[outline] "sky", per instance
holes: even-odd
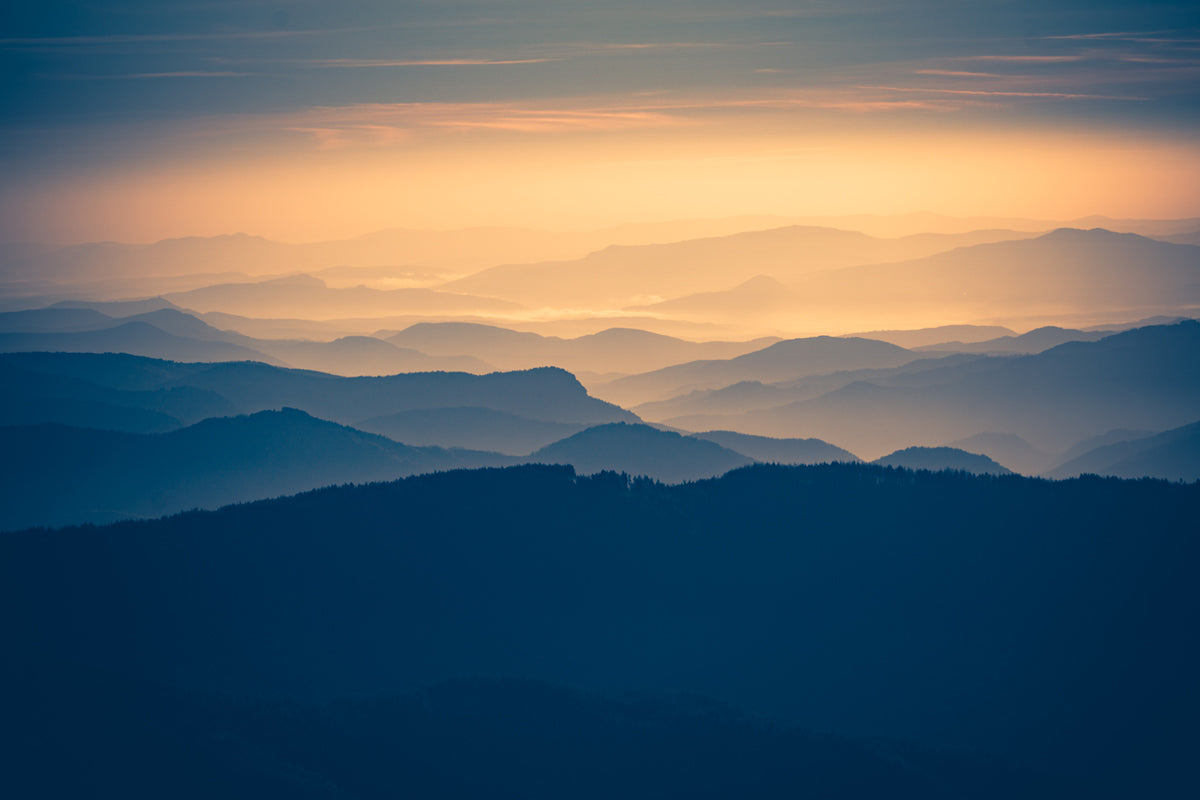
[[[776,0],[431,0],[255,1],[199,0],[6,3],[0,24],[0,241],[150,241],[175,236],[246,232],[292,242],[339,238],[390,227],[441,228],[487,225],[583,230],[623,222],[746,214],[939,213],[1067,219],[1091,214],[1165,219],[1200,215],[1200,5],[1193,2],[878,0],[783,2]]]

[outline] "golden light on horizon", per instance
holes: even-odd
[[[868,124],[806,130],[797,121],[768,120],[756,130],[729,130],[719,127],[640,131],[463,135],[435,143],[381,142],[326,148],[290,141],[272,152],[264,147],[231,161],[187,151],[141,164],[123,164],[39,187],[5,209],[11,217],[26,218],[30,231],[60,240],[149,241],[178,236],[244,232],[287,241],[332,240],[392,227],[454,228],[487,225],[579,230],[629,222],[755,214],[790,216],[931,211],[962,216],[1000,216],[1066,219],[1094,214],[1122,217],[1184,217],[1200,208],[1200,153],[1192,142],[1144,136],[1126,137],[1075,130],[1047,132],[910,127],[887,131],[874,116]]]

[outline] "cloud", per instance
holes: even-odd
[[[1195,31],[1165,31],[1133,32],[1112,32],[1047,36],[1041,37],[1046,40],[1069,40],[1101,42],[1106,41],[1123,41],[1139,43],[1162,44],[1173,45],[1177,44],[1190,45],[1200,43],[1200,38],[1196,37]]]
[[[211,41],[243,39],[278,39],[317,36],[340,33],[358,32],[371,29],[353,28],[284,31],[250,31],[202,34],[167,33],[161,34],[116,34],[93,36],[0,38],[0,46],[11,47],[67,47],[174,42]]]
[[[502,55],[452,55],[440,57],[410,58],[237,58],[211,57],[206,59],[209,63],[234,64],[269,64],[306,69],[358,69],[412,67],[480,67],[526,65],[560,62],[581,57],[610,54],[700,49],[736,49],[780,46],[790,44],[786,42],[687,42],[571,42],[523,47],[524,54]]]
[[[284,63],[313,68],[375,68],[398,67],[457,66],[501,66],[546,63],[563,60],[556,58],[490,59],[486,58],[445,58],[443,59],[323,59],[293,60],[273,63]]]
[[[1048,35],[1040,38],[1050,40],[1090,40],[1139,38],[1143,37],[1154,36],[1165,33],[1169,33],[1169,31],[1149,31],[1147,32],[1106,32],[1079,34],[1053,35]]]
[[[169,71],[165,72],[130,73],[124,74],[51,74],[41,73],[36,76],[40,78],[56,80],[83,80],[92,81],[144,79],[179,78],[221,78],[254,76],[260,73],[226,71]]]
[[[916,69],[913,74],[955,77],[973,77],[996,78],[1011,78],[1012,76],[993,73],[965,71],[948,70],[940,69]]]
[[[1137,55],[1122,55],[1117,57],[1117,60],[1122,62],[1187,67],[1191,67],[1200,66],[1200,59],[1194,58],[1180,58],[1160,57]]]
[[[1085,57],[1081,55],[974,55],[955,57],[948,59],[954,61],[983,61],[1007,63],[1063,63],[1081,61]]]
[[[440,137],[453,130],[462,134],[501,132],[535,135],[617,132],[721,123],[748,113],[791,113],[803,111],[831,111],[857,114],[905,111],[955,111],[963,105],[960,99],[929,97],[899,98],[858,88],[847,90],[778,91],[754,97],[744,96],[678,98],[630,97],[536,103],[477,102],[371,103],[314,107],[295,112],[213,119],[206,135],[283,131],[308,136],[319,149],[389,146],[425,135]]]
[[[794,44],[790,42],[776,41],[768,42],[624,42],[575,42],[563,43],[562,47],[587,51],[665,50],[694,49],[735,49],[765,47],[773,47]]]
[[[950,89],[915,87],[863,86],[862,88],[896,92],[949,94],[953,95],[986,96],[1043,99],[1095,99],[1125,101],[1144,101],[1149,98],[1134,96],[1121,96],[1079,93],[988,90],[964,89]]]
[[[242,77],[254,75],[256,73],[223,71],[176,71],[172,72],[139,73],[111,76],[95,76],[98,78],[109,77],[131,79],[158,78],[185,78],[208,77]]]

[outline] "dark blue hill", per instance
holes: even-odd
[[[9,664],[40,672],[74,662],[179,686],[255,696],[370,697],[469,676],[524,677],[590,690],[699,694],[803,728],[980,752],[1014,765],[1099,780],[1102,796],[1192,797],[1200,695],[1194,668],[1200,656],[1200,600],[1194,577],[1200,542],[1188,521],[1200,506],[1200,485],[1093,478],[1060,482],[837,464],[811,467],[747,467],[710,481],[668,486],[606,473],[583,479],[566,467],[529,466],[419,476],[392,483],[326,489],[282,499],[111,527],[11,533],[0,537],[0,606]]]
[[[411,410],[476,406],[540,421],[589,425],[615,421],[638,421],[630,412],[592,397],[571,374],[555,367],[482,375],[457,372],[423,372],[374,377],[342,377],[324,373],[283,368],[255,362],[207,363],[182,363],[114,353],[15,353],[0,355],[0,373],[12,369],[86,382],[108,391],[94,396],[109,401],[112,392],[157,392],[176,389],[221,398],[227,413],[250,413],[287,406],[301,409],[314,416],[350,425],[365,419]],[[13,380],[11,393],[17,398],[25,392],[23,381]]]
[[[528,458],[530,462],[569,464],[582,474],[592,474],[606,470],[625,473],[635,476],[646,476],[669,483],[674,483],[718,476],[732,469],[752,463],[752,459],[715,443],[644,425],[613,423],[590,428],[535,451]]]
[[[950,447],[911,447],[897,451],[871,462],[878,465],[935,471],[948,470],[956,470],[976,474],[1006,475],[1013,472],[989,457]]]
[[[55,671],[15,676],[0,674],[8,724],[23,734],[6,752],[5,786],[28,798],[121,796],[127,800],[277,798],[361,800],[388,797],[443,798],[519,797],[533,800],[688,797],[700,800],[733,797],[769,800],[797,797],[999,800],[1015,796],[1034,800],[1087,792],[1087,785],[1014,770],[993,760],[901,744],[821,736],[744,717],[720,705],[669,697],[605,697],[531,681],[481,679],[441,683],[415,692],[333,705],[308,705],[183,692],[101,673]]]
[[[0,531],[39,525],[53,526],[159,516],[196,508],[216,508],[226,504],[268,498],[334,484],[388,480],[415,473],[467,466],[492,466],[512,461],[496,454],[405,446],[385,438],[314,418],[293,408],[238,417],[214,418],[168,433],[145,435],[53,425],[0,427],[0,451],[5,452],[4,479],[0,486]]]

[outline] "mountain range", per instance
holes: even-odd
[[[1196,508],[1198,485],[1094,478],[1061,482],[834,464],[738,469],[719,479],[668,486],[607,473],[588,479],[565,467],[533,466],[439,473],[387,483],[335,488],[163,520],[0,536],[0,606],[10,655],[4,668],[27,667],[29,675],[52,675],[67,666],[166,684],[179,690],[305,703],[413,692],[440,682],[481,675],[558,683],[585,692],[708,697],[787,726],[876,740],[895,764],[889,742],[980,753],[1014,766],[1067,777],[1090,776],[1111,796],[1164,795],[1195,784],[1192,756],[1200,697],[1192,671],[1198,645],[1189,623],[1200,611],[1193,585],[1198,542],[1185,521]],[[343,721],[351,718],[344,700],[333,708]]]
[[[25,733],[7,752],[6,784],[23,796],[79,797],[114,792],[129,800],[267,797],[354,800],[391,796],[454,798],[514,796],[531,799],[624,797],[639,800],[661,797],[661,786],[694,798],[742,797],[787,798],[819,787],[825,797],[869,794],[908,799],[965,796],[986,800],[1017,796],[1035,799],[1090,792],[1091,782],[1028,770],[968,753],[939,751],[917,745],[822,735],[748,716],[715,702],[669,696],[615,697],[522,679],[451,680],[410,692],[332,705],[312,705],[277,699],[270,703],[179,689],[95,671],[65,668],[3,675],[2,695],[9,724]]]
[[[667,299],[631,307],[675,318],[703,319],[750,330],[785,329],[800,320],[810,327],[882,322],[905,326],[928,320],[1047,319],[1083,313],[1093,318],[1185,312],[1189,316],[1200,303],[1197,274],[1200,252],[1191,245],[1168,243],[1132,234],[1102,230],[1059,229],[1039,236],[948,246],[913,256],[861,253],[861,258],[845,263],[825,263],[809,270],[774,263],[745,276],[735,267],[718,273],[726,282],[720,285],[679,283],[674,289],[661,289]],[[795,259],[808,266],[806,247],[798,244]],[[754,264],[753,260],[730,257],[733,264]],[[469,277],[454,286],[474,287]],[[643,272],[655,267],[642,264]]]
[[[1174,481],[1200,481],[1200,423],[1193,423],[1158,434],[1100,445],[1063,463],[1046,473],[1048,477],[1067,478],[1087,473],[1126,478],[1157,478]]]
[[[396,441],[417,445],[436,445],[444,447],[462,447],[496,452],[516,456],[522,456],[587,428],[587,424],[540,420],[484,407],[423,408],[403,411],[363,420],[355,425],[362,430],[377,433]]]
[[[521,228],[485,227],[451,230],[388,229],[342,240],[295,244],[287,244],[247,234],[167,239],[150,244],[99,242],[60,247],[40,246],[10,247],[1,253],[5,273],[12,278],[34,281],[88,284],[131,278],[232,274],[256,276],[319,270],[333,277],[340,275],[367,277],[362,270],[385,269],[391,274],[419,267],[425,270],[468,272],[503,263],[582,257],[588,253],[615,244],[636,245],[667,242],[774,227],[787,221],[780,218],[746,216],[715,220],[696,220],[622,225],[594,231],[558,232]]]
[[[749,435],[728,431],[708,431],[690,434],[692,437],[709,441],[759,462],[782,464],[813,464],[837,462],[853,462],[859,460],[855,455],[841,448],[817,439],[783,439]]]
[[[1078,341],[1095,341],[1109,335],[1112,331],[1087,331],[1063,328],[1056,326],[1044,326],[1019,335],[1007,335],[985,340],[969,342],[955,341],[945,341],[913,348],[923,351],[976,353],[985,354],[1023,354],[1038,353],[1067,342]]]
[[[1200,322],[1190,321],[1173,325],[1146,327],[1108,336],[1100,341],[1067,343],[1035,355],[999,358],[954,356],[945,367],[893,374],[894,380],[864,380],[848,383],[818,396],[739,413],[682,415],[675,417],[647,416],[652,420],[691,430],[722,428],[763,435],[788,436],[816,436],[859,453],[884,453],[914,444],[952,441],[981,432],[1016,434],[1044,452],[1059,452],[1084,439],[1121,426],[1161,431],[1191,422],[1200,403]]]
[[[729,359],[711,359],[694,361],[619,379],[592,387],[598,395],[624,405],[632,405],[666,398],[689,391],[725,387],[742,381],[779,382],[844,370],[893,367],[915,360],[919,356],[907,350],[884,342],[853,338],[823,336],[781,341],[759,350]]]
[[[447,322],[443,323],[420,323],[385,337],[385,341],[400,347],[411,348],[436,356],[476,356],[501,369],[525,369],[537,366],[557,366],[572,372],[598,374],[643,372],[702,358],[730,358],[764,348],[779,340],[773,337],[733,342],[718,341],[694,342],[635,329],[613,328],[594,334],[566,339],[513,330],[489,325]]]
[[[670,484],[719,476],[733,469],[752,463],[752,459],[713,442],[647,426],[620,423],[592,427],[533,452],[527,460],[534,463],[569,464],[582,474],[592,474],[607,470],[635,476],[648,476]]]
[[[897,261],[935,254],[965,244],[1023,238],[1029,234],[1006,231],[980,231],[953,235],[923,234],[887,240],[852,231],[802,226],[779,228],[639,247],[613,246],[576,260],[497,266],[443,285],[447,290],[507,299],[527,305],[604,308],[619,308],[655,302],[692,293],[721,291],[764,274],[788,283],[813,272],[858,264]]]
[[[244,414],[290,406],[325,420],[348,424],[403,411],[433,408],[481,407],[543,421],[591,425],[611,421],[638,421],[634,414],[590,396],[570,374],[555,368],[477,375],[462,373],[411,373],[379,377],[346,378],[323,373],[286,369],[255,362],[205,363],[181,363],[117,354],[24,353],[0,355],[0,370],[11,375],[6,401],[13,407],[35,408],[45,400],[66,400],[78,405],[94,399],[111,405],[170,414],[172,398],[178,395],[207,398],[233,413]],[[67,419],[40,419],[46,422],[71,422]],[[4,419],[8,423],[30,420]]]
[[[1081,310],[1094,312],[1152,312],[1200,304],[1200,251],[1189,245],[1170,244],[1135,235],[1101,230],[1060,229],[1032,239],[979,244],[902,262],[852,267],[810,275],[794,284],[804,300],[798,309],[812,308],[827,313],[830,308],[886,316],[900,310],[911,317],[939,318],[948,315],[969,318],[1063,314]]]
[[[53,307],[0,314],[0,352],[116,352],[181,361],[253,361],[347,375],[375,375],[422,371],[463,371],[480,373],[494,370],[489,364],[467,355],[431,356],[409,348],[401,348],[374,337],[350,336],[324,341],[253,338],[233,331],[219,329],[170,304],[162,308],[114,318],[92,308]]]
[[[972,453],[954,447],[926,447],[917,446],[902,449],[871,462],[880,466],[903,467],[908,469],[937,471],[948,470],[961,471],[978,475],[1002,475],[1013,474],[1012,471],[986,456]]]
[[[7,455],[0,507],[0,531],[39,525],[58,526],[168,515],[195,508],[216,508],[223,505],[278,496],[341,483],[362,483],[445,469],[503,465],[513,461],[492,453],[405,446],[379,436],[314,418],[296,409],[285,409],[246,416],[210,419],[166,433],[140,434],[69,427],[64,425],[0,426],[0,442]]]
[[[375,289],[366,287],[330,288],[320,279],[305,274],[250,283],[221,284],[165,295],[164,299],[180,306],[200,312],[214,311],[260,317],[305,317],[315,319],[329,319],[341,317],[364,317],[409,314],[460,314],[512,312],[521,308],[518,304],[496,299],[423,288]]]

